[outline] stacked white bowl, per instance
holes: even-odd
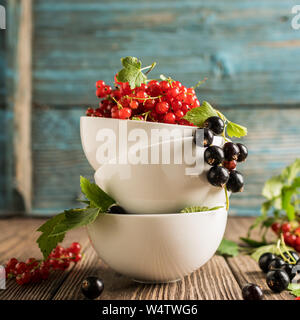
[[[81,117],[81,140],[86,157],[95,171],[95,183],[107,193],[121,206],[126,210],[127,214],[107,214],[99,216],[94,223],[87,227],[91,243],[101,259],[116,271],[137,281],[146,282],[168,282],[178,280],[202,266],[213,256],[221,241],[224,233],[227,219],[224,190],[212,186],[207,182],[206,175],[209,166],[203,162],[204,148],[195,147],[192,141],[193,127],[173,125],[151,122],[90,117]],[[222,207],[216,210],[188,213],[180,213],[181,209],[192,206]],[[214,145],[223,145],[222,138],[215,136]],[[155,140],[160,134],[164,138]]]

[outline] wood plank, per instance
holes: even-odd
[[[264,293],[264,300],[292,300],[295,298],[286,291],[284,291],[278,294],[273,293],[268,287],[265,279],[266,275],[260,269],[257,262],[248,256],[243,255],[239,255],[236,257],[226,258],[230,268],[239,284],[241,288],[247,283],[254,283],[260,286]],[[253,220],[246,218],[238,218],[234,219],[230,219],[226,230],[225,237],[231,240],[239,241],[239,237],[246,235],[246,231],[250,225]],[[259,239],[256,229],[253,233],[253,237]],[[273,235],[270,233],[270,238]]]
[[[54,6],[46,0],[36,0],[34,8],[36,18],[34,31],[35,39],[34,47],[35,59],[33,67],[34,85],[34,101],[39,104],[62,105],[72,105],[76,103],[97,103],[94,94],[94,82],[100,78],[111,83],[114,75],[120,68],[120,58],[132,54],[138,54],[146,66],[156,60],[158,67],[151,73],[153,77],[157,77],[162,73],[182,81],[187,85],[193,85],[205,77],[209,79],[199,91],[200,95],[211,101],[220,105],[261,104],[298,104],[300,100],[298,85],[300,78],[299,54],[300,50],[300,34],[291,28],[291,7],[296,4],[294,0],[247,0],[240,2],[233,0],[221,1],[175,0],[152,0],[150,6],[148,1],[132,1],[108,0],[99,2],[95,0],[62,0]]]
[[[54,108],[47,107],[41,108],[35,107],[33,117],[33,143],[34,185],[35,194],[33,200],[34,213],[39,214],[56,213],[63,209],[78,206],[76,200],[80,194],[79,181],[79,174],[89,177],[93,177],[93,171],[86,160],[82,150],[79,131],[79,117],[84,114],[84,108],[64,108],[60,107]],[[280,172],[282,168],[290,163],[300,155],[299,137],[300,133],[299,121],[300,115],[300,108],[269,108],[261,109],[248,106],[240,109],[230,108],[221,109],[227,117],[233,121],[248,126],[248,136],[240,141],[249,147],[249,157],[245,163],[239,164],[238,169],[245,175],[245,192],[232,195],[231,200],[230,215],[258,215],[260,211],[260,206],[263,201],[261,190],[266,179]]]
[[[0,264],[6,263],[8,259],[14,256],[18,259],[25,261],[29,257],[41,258],[41,253],[35,241],[40,233],[34,231],[45,221],[41,219],[28,219],[12,218],[5,220],[0,220],[1,239],[3,234],[4,235],[1,241],[0,260]],[[50,276],[48,280],[44,281],[43,284],[31,284],[27,286],[18,286],[14,280],[7,280],[6,290],[0,291],[0,300],[11,300],[15,299],[22,300],[49,300],[53,296],[69,273],[72,273],[72,267],[63,272],[58,271]],[[62,245],[67,246],[75,240],[80,242],[84,246],[86,246],[88,242],[86,235],[79,229],[68,233]]]

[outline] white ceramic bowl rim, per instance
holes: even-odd
[[[219,213],[220,211],[224,211],[225,207],[224,205],[223,207],[213,210],[204,211],[187,213],[172,213],[148,214],[142,214],[128,213],[124,214],[112,213],[104,213],[106,214],[115,216],[119,216],[134,217],[140,216],[144,218],[149,217],[153,218],[154,217],[160,217],[165,216],[169,217],[176,216],[190,216],[202,214],[210,214]]]

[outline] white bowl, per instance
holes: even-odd
[[[158,214],[149,215],[127,214],[122,215],[108,214],[99,216],[93,224],[87,226],[90,241],[101,259],[109,265],[112,269],[137,281],[146,282],[168,282],[178,280],[199,268],[209,260],[215,253],[222,239],[225,229],[227,218],[227,213],[225,207],[214,211],[184,214],[170,214],[166,215]]]
[[[192,140],[192,134],[195,128],[189,127],[139,121],[81,117],[81,136],[83,148],[87,159],[96,171],[94,176],[96,183],[129,213],[144,214],[173,213],[190,206],[203,206],[212,207],[226,204],[224,189],[210,185],[207,181],[206,175],[210,166],[204,163],[203,155],[205,149],[197,147],[197,157],[201,165],[193,174],[187,174],[187,170],[191,170],[196,164],[187,164],[183,160],[181,164],[169,163],[164,163],[162,157],[157,164],[135,164],[129,163],[121,165],[118,161],[120,153],[116,152],[115,157],[108,157],[107,161],[101,164],[96,161],[97,149],[106,142],[97,138],[100,129],[108,129],[116,134],[116,149],[121,150],[125,143],[120,141],[120,125],[126,125],[128,133],[134,129],[143,129],[150,138],[152,129],[164,129],[168,133],[175,129],[181,131],[183,138],[179,139],[179,143],[170,143],[170,150],[171,157],[185,149],[184,142]],[[151,144],[151,140],[146,142],[138,150],[147,150],[150,159],[151,152],[158,147],[162,147],[169,143],[168,141]],[[222,145],[224,140],[220,137],[215,137],[214,145]],[[128,142],[128,155],[131,156],[130,148],[134,142]],[[195,147],[191,142],[191,148],[195,154]],[[184,130],[188,131],[187,136]]]

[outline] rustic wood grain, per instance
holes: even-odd
[[[82,261],[65,272],[57,272],[41,284],[34,284],[20,287],[13,280],[7,281],[7,289],[0,292],[0,300],[10,300],[14,299],[27,300],[49,300],[84,299],[78,286],[87,275],[96,275],[103,279],[105,284],[105,289],[100,298],[104,300],[110,299],[157,300],[167,299],[216,300],[232,300],[241,299],[241,287],[248,282],[253,282],[261,285],[265,292],[265,299],[286,300],[292,299],[291,295],[286,292],[279,294],[272,294],[265,285],[264,276],[259,270],[257,263],[248,256],[239,256],[225,259],[220,256],[215,256],[205,265],[180,281],[166,284],[145,284],[137,283],[115,272],[98,259],[88,240],[85,230],[82,228],[68,233],[63,245],[68,245],[73,241],[78,241],[83,245],[84,257]],[[44,219],[12,218],[0,220],[0,264],[4,263],[13,256],[24,260],[31,256],[40,257],[39,249],[34,242],[38,235],[35,231]],[[237,241],[239,237],[244,235],[247,229],[254,219],[248,218],[229,218],[225,237]]]
[[[81,147],[79,125],[80,116],[84,113],[83,108],[44,108],[34,108],[33,121],[33,139],[32,146],[34,173],[34,189],[33,206],[35,214],[48,213],[56,213],[63,209],[78,206],[77,199],[80,193],[79,175],[93,177],[93,171],[86,160]],[[300,155],[299,139],[300,135],[299,119],[300,115],[300,109],[294,108],[287,109],[283,108],[262,108],[244,107],[240,109],[230,108],[221,109],[225,115],[232,121],[248,126],[248,136],[240,141],[246,144],[249,150],[249,156],[246,162],[238,165],[238,169],[242,172],[245,178],[245,192],[232,195],[230,200],[231,204],[230,215],[258,215],[263,198],[261,192],[264,182],[273,175],[278,173]]]

